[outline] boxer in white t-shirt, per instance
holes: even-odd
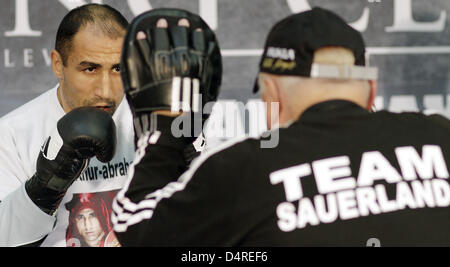
[[[63,19],[58,30],[55,50],[51,51],[52,69],[60,84],[35,99],[4,116],[0,121],[0,246],[40,245],[45,246],[80,246],[90,244],[117,245],[111,227],[109,216],[112,200],[119,189],[123,187],[126,180],[128,168],[134,157],[134,134],[131,111],[124,96],[119,67],[122,44],[128,22],[118,11],[106,5],[90,4],[72,10]],[[104,136],[108,134],[103,127],[108,123],[101,120],[93,122],[91,116],[76,117],[70,112],[80,107],[93,107],[111,114],[116,130],[117,145],[111,160],[105,163],[94,157],[90,159],[88,166],[81,166],[84,161],[72,161],[78,164],[70,163],[70,153],[63,154],[61,149],[53,160],[53,167],[44,166],[38,159],[51,160],[44,144],[50,135],[47,147],[59,140],[63,147],[68,143],[76,150],[71,138],[66,135],[75,134],[70,130],[76,123],[90,125],[85,129],[93,151],[99,153],[105,149]],[[57,200],[49,199],[39,188],[46,189],[44,172],[49,175],[53,188],[55,179],[63,183],[69,175],[61,175],[61,170],[73,172],[70,181],[62,186],[64,193]],[[88,219],[74,218],[75,207],[91,207],[92,212],[85,211],[86,216],[97,216],[103,235],[94,235]],[[80,235],[100,239],[90,243],[79,239]],[[61,118],[65,118],[65,125],[60,125]],[[66,161],[56,161],[63,156]],[[64,134],[60,127],[66,127]],[[79,233],[79,229],[83,229],[83,233]]]

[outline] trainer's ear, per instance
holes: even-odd
[[[62,58],[62,57],[58,51],[54,50],[52,50],[50,54],[52,65],[52,69],[55,76],[59,79],[63,79],[63,70],[64,64]]]
[[[269,130],[279,126],[280,124],[280,116],[285,114],[282,114],[283,110],[283,103],[281,103],[281,99],[280,90],[276,81],[270,76],[265,75],[259,78],[259,86],[261,89],[262,100],[266,103],[266,119],[267,127]]]
[[[268,76],[264,76],[260,79],[260,83],[259,85],[261,89],[262,93],[262,97],[263,101],[268,102],[280,102],[280,94],[278,86],[274,79]]]
[[[370,110],[371,110],[374,104],[376,95],[377,93],[377,81],[375,80],[370,80],[369,82],[368,80],[370,90],[369,92],[369,96],[367,109]]]

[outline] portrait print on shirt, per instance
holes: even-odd
[[[116,247],[120,245],[112,229],[112,225],[110,220],[111,206],[112,201],[118,191],[118,190],[104,192],[73,194],[72,200],[64,205],[70,214],[69,217],[69,224],[66,233],[66,242],[68,247]]]

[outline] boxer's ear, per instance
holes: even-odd
[[[58,51],[54,50],[52,50],[50,54],[52,66],[52,69],[54,74],[58,79],[62,79],[63,77],[63,71],[64,63],[61,55]]]

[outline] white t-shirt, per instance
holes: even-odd
[[[58,121],[65,113],[57,99],[57,86],[6,115],[0,119],[0,246],[17,246],[40,240],[47,235],[41,246],[83,246],[94,245],[107,246],[116,244],[110,220],[111,202],[118,190],[124,186],[127,178],[128,169],[134,158],[134,135],[131,112],[125,97],[121,102],[113,116],[117,131],[117,147],[115,157],[108,163],[102,163],[94,157],[86,170],[69,188],[58,209],[56,217],[50,216],[40,210],[29,198],[24,189],[25,182],[34,175],[36,168],[36,162],[41,146],[55,128]]]

